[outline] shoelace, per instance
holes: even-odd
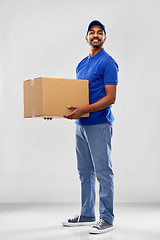
[[[81,215],[78,215],[74,216],[74,218],[70,219],[72,221],[77,220],[77,222],[79,222],[80,216]]]
[[[98,221],[94,227],[99,228],[101,228],[105,222],[103,219],[100,219],[99,222]]]

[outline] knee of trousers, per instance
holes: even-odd
[[[96,176],[95,172],[91,170],[78,169],[78,171],[81,183],[84,183],[82,182],[89,180],[87,181],[95,182]]]
[[[114,174],[112,169],[108,168],[107,169],[103,169],[98,171],[96,171],[96,175],[98,182],[113,182]]]

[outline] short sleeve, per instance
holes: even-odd
[[[118,85],[118,75],[119,69],[118,64],[114,61],[112,61],[104,65],[104,73],[103,77],[104,81],[104,85]]]

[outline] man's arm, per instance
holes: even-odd
[[[73,112],[70,114],[63,117],[70,119],[77,119],[82,118],[80,117],[86,113],[88,113],[98,111],[103,109],[115,103],[116,97],[116,89],[117,85],[105,85],[105,88],[106,96],[101,99],[98,101],[92,104],[82,107],[70,106],[67,108],[72,109],[73,109]]]

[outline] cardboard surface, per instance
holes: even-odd
[[[62,117],[72,112],[72,110],[67,109],[67,106],[84,106],[89,104],[89,97],[88,80],[65,79],[59,78],[45,78],[42,77],[31,80],[24,81],[24,118],[35,117]],[[83,117],[89,116],[89,114],[85,114]]]

